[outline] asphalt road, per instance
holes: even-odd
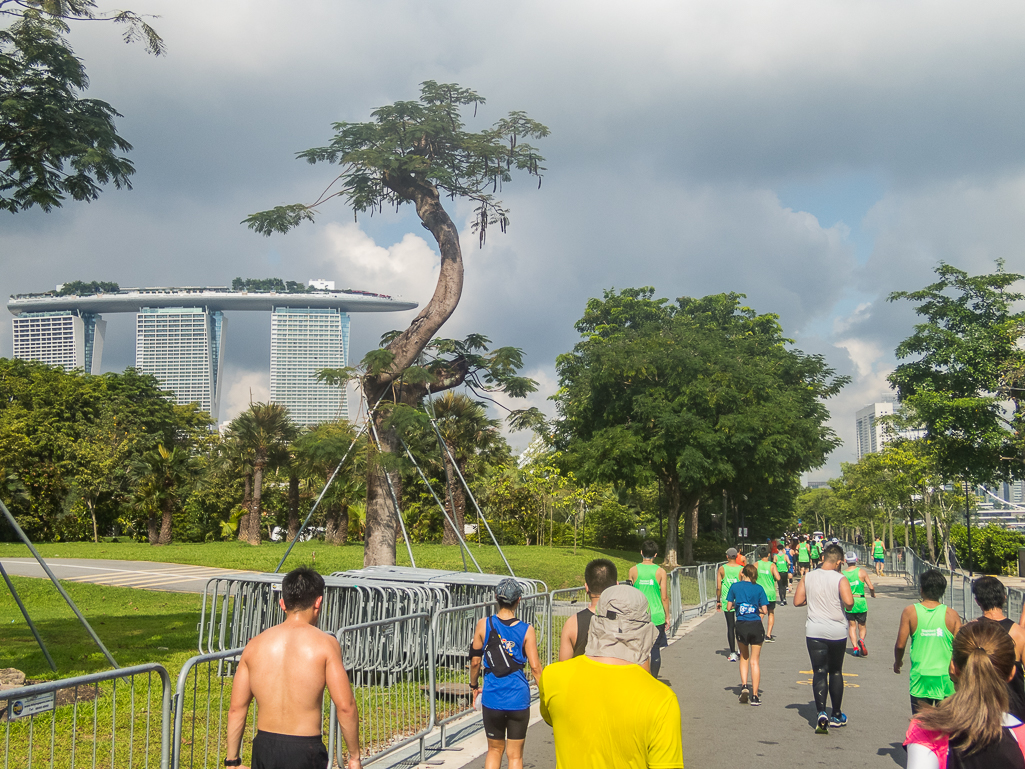
[[[45,561],[58,580],[176,592],[202,593],[208,580],[212,578],[252,572],[167,563],[84,559],[65,559],[53,558]],[[23,558],[2,558],[0,562],[9,574],[24,577],[46,578],[45,572],[33,557]]]
[[[906,755],[901,744],[910,718],[907,660],[902,675],[892,673],[892,650],[902,608],[917,599],[901,580],[890,578],[877,592],[878,598],[870,600],[866,658],[846,657],[844,709],[849,725],[821,736],[814,733],[815,708],[810,683],[811,677],[804,632],[806,609],[778,605],[775,634],[779,640],[762,647],[762,706],[739,705],[739,665],[727,661],[725,622],[721,614],[713,615],[663,652],[662,679],[676,691],[681,707],[685,767],[689,769],[736,769],[737,765],[792,768],[847,764],[865,768],[892,769],[905,766]],[[544,769],[555,766],[552,729],[542,721],[529,729],[523,766]],[[483,756],[466,766],[484,768]]]

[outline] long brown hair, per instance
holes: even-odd
[[[915,718],[923,728],[948,734],[951,745],[967,755],[982,749],[1001,738],[1003,715],[1009,704],[1007,682],[1015,666],[1015,648],[1010,636],[998,623],[987,620],[977,620],[964,625],[953,640],[952,661],[958,673],[955,683],[956,692],[936,707],[924,707]]]

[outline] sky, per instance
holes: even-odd
[[[441,333],[454,338],[474,331],[525,351],[526,373],[541,385],[529,402],[553,413],[555,358],[579,340],[573,326],[588,299],[608,290],[650,285],[664,298],[739,291],[759,313],[775,313],[798,349],[820,355],[853,382],[829,402],[832,427],[845,443],[808,479],[828,479],[855,456],[854,412],[886,394],[896,345],[911,332],[916,317],[910,303],[885,301],[891,292],[927,286],[941,260],[973,273],[991,272],[1001,258],[1009,271],[1025,273],[1025,16],[1014,2],[754,0],[610,3],[598,0],[504,4],[453,1],[241,0],[133,0],[129,8],[148,15],[167,45],[167,56],[149,57],[140,45],[125,45],[109,24],[78,24],[69,37],[92,79],[88,96],[113,104],[137,170],[131,191],[106,189],[95,202],[0,217],[0,295],[45,290],[68,280],[108,280],[124,285],[227,285],[235,276],[319,279],[426,303],[437,276],[437,248],[410,209],[358,219],[339,202],[290,234],[261,237],[239,224],[246,215],[284,203],[313,201],[332,177],[332,168],[296,160],[295,152],[329,143],[333,121],[365,121],[375,107],[417,97],[422,80],[459,83],[487,97],[468,127],[480,129],[521,109],[552,130],[538,145],[548,166],[541,189],[525,175],[506,185],[501,197],[511,211],[511,227],[478,249],[469,205],[446,203],[464,234],[465,285],[460,305]],[[229,315],[222,421],[269,395],[269,314]],[[117,372],[134,362],[134,316],[109,314],[102,369]],[[358,361],[386,330],[404,327],[416,312],[353,316],[350,354]],[[11,355],[10,316],[0,323],[0,356]]]

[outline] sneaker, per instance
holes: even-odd
[[[855,648],[852,652],[852,656],[856,657],[860,657],[860,652],[858,648]]]
[[[817,734],[824,734],[828,733],[829,718],[824,710],[818,714],[815,732]]]
[[[868,657],[868,652],[864,640],[860,640],[859,645],[862,658],[863,657]]]
[[[734,652],[729,655],[728,660],[730,662],[738,662],[739,660],[739,656],[740,655],[735,652]]]
[[[740,704],[747,704],[749,700],[749,690],[746,686],[742,688],[739,698]]]
[[[774,636],[766,636],[765,641],[771,643],[777,642],[776,641],[776,637]]]
[[[845,714],[841,713],[842,714],[832,716],[829,720],[829,727],[834,728],[840,728],[846,726],[847,722],[847,718]],[[820,719],[821,721],[821,714]]]
[[[761,704],[760,699],[758,695],[751,695],[750,700],[750,705],[754,706],[758,706]]]

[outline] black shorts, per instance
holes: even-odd
[[[510,711],[492,709],[482,706],[483,722],[486,735],[489,739],[498,740],[525,740],[530,718],[530,708]]]
[[[863,612],[852,613],[845,610],[844,613],[847,620],[853,622],[863,625],[867,625],[867,610]]]
[[[323,769],[327,766],[329,755],[320,736],[298,736],[259,731],[253,739],[251,769]]]
[[[753,645],[763,645],[765,638],[764,628],[761,621],[737,621],[735,633],[737,641],[742,644],[750,646]]]
[[[767,611],[770,612],[774,612],[775,607],[776,605],[776,601],[768,601],[767,606]]]

